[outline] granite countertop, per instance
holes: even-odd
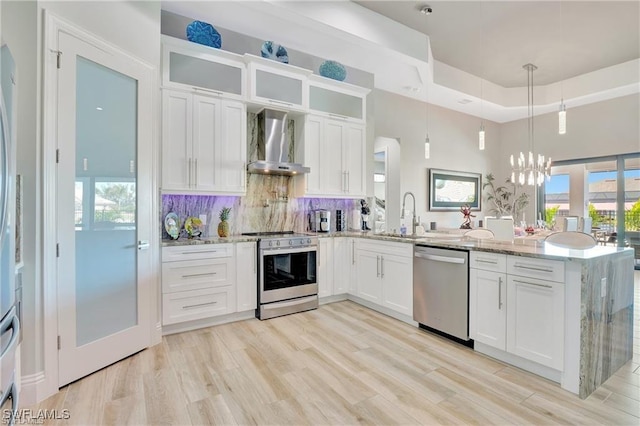
[[[484,251],[512,255],[544,258],[556,260],[587,260],[626,251],[633,252],[633,248],[624,248],[605,246],[596,246],[590,249],[571,249],[559,247],[544,242],[544,236],[516,237],[513,242],[505,241],[471,239],[463,236],[461,232],[455,230],[443,232],[428,232],[422,236],[401,236],[385,234],[375,234],[370,231],[366,232],[356,231],[321,233],[315,233],[319,238],[336,237],[354,237],[404,243],[441,248]]]
[[[401,236],[389,234],[376,234],[371,231],[349,231],[321,233],[305,233],[320,238],[349,237],[369,239],[443,248],[484,251],[512,255],[544,258],[556,260],[586,260],[627,251],[631,254],[634,249],[605,246],[598,246],[585,250],[562,248],[544,242],[543,237],[538,236],[526,237],[516,237],[513,242],[490,240],[476,240],[465,237],[459,232],[453,231],[444,232],[428,232],[422,236]],[[207,244],[216,244],[257,241],[259,237],[251,236],[235,235],[225,238],[213,237],[171,240],[162,240],[162,247]]]
[[[226,238],[214,237],[192,238],[180,238],[176,240],[162,240],[162,247],[169,247],[190,245],[211,244],[223,244],[228,243],[249,242],[256,241],[259,239],[254,236],[234,235]]]

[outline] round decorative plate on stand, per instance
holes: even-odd
[[[188,40],[196,43],[205,45],[216,48],[220,48],[222,43],[221,36],[217,30],[212,25],[208,23],[196,20],[190,23],[186,28],[186,34]]]
[[[165,229],[168,235],[173,239],[178,239],[180,231],[180,222],[178,217],[176,213],[170,211],[165,217],[164,223]]]
[[[319,74],[325,77],[340,81],[344,81],[347,74],[346,69],[343,65],[338,62],[330,60],[327,60],[322,63],[319,68]]]
[[[284,63],[289,64],[288,52],[284,47],[279,44],[275,43],[271,41],[265,41],[262,46],[261,51],[261,56],[265,58],[272,59]]]

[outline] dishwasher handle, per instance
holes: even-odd
[[[463,258],[452,257],[442,256],[437,255],[425,254],[419,252],[415,252],[415,257],[441,262],[459,264],[465,264],[465,259]]]

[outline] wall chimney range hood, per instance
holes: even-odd
[[[310,172],[310,168],[301,165],[292,161],[293,154],[287,133],[287,113],[275,110],[263,109],[258,115],[257,156],[257,160],[248,164],[247,169],[249,173],[265,174],[286,175],[291,176]]]

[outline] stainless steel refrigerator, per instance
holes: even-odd
[[[15,227],[16,213],[15,180],[16,147],[12,124],[16,123],[15,116],[16,112],[15,91],[16,84],[15,65],[9,48],[4,44],[0,49],[0,83],[1,88],[0,97],[0,385],[2,410],[0,414],[0,421],[6,424],[14,424],[18,406],[18,390],[16,384],[16,350],[19,342],[20,328],[15,301]]]

